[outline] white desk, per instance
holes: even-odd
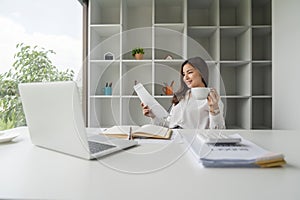
[[[257,168],[228,168],[224,169],[206,168],[201,168],[192,155],[187,151],[185,143],[159,144],[146,144],[106,157],[99,161],[88,161],[37,147],[31,144],[28,133],[27,128],[18,128],[13,130],[23,133],[12,142],[0,145],[0,199],[6,198],[27,199],[139,199],[164,199],[239,199],[289,199],[300,200],[300,148],[299,144],[300,138],[300,131],[226,131],[234,133],[238,132],[244,137],[269,150],[285,153],[288,164],[282,168],[261,169]]]

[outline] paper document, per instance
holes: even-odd
[[[134,90],[135,90],[138,96],[143,103],[149,106],[149,107],[152,111],[155,116],[159,118],[164,118],[168,116],[168,112],[155,100],[153,96],[151,96],[141,83],[138,83],[138,84],[134,86]]]
[[[239,134],[235,134],[230,137],[236,137],[241,138],[241,142],[237,144],[223,144],[219,143],[213,144],[206,144],[197,139],[196,135],[188,135],[184,136],[185,141],[190,145],[190,149],[196,157],[196,159],[202,163],[206,167],[268,167],[281,166],[285,164],[285,162],[283,154],[272,152],[262,148],[255,144],[243,138]]]

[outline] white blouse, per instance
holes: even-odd
[[[184,129],[225,129],[225,123],[223,115],[223,110],[224,106],[221,100],[219,100],[219,105],[220,113],[216,115],[212,115],[209,111],[209,107],[207,99],[203,100],[196,100],[189,96],[190,92],[188,90],[185,96],[177,105],[173,105],[170,112],[169,116],[165,119],[160,119],[156,117],[152,119],[152,123],[158,125],[165,126],[171,128],[178,127],[178,126]]]

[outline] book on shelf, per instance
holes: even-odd
[[[262,167],[262,168],[283,166],[286,162],[283,154],[270,151],[263,148],[257,145],[250,141],[243,138],[238,134],[231,135],[231,137],[241,138],[241,143],[231,144],[226,144],[222,143],[210,144],[204,143],[194,134],[183,134],[183,137],[188,144],[190,150],[196,158],[197,161],[201,163],[205,167]]]
[[[133,139],[137,138],[144,139],[162,139],[167,140],[171,138],[172,134],[172,129],[170,129],[166,127],[159,126],[151,124],[145,124],[147,125],[139,126],[115,126],[108,128],[107,129],[103,131],[103,134],[109,137],[126,138],[128,138],[130,130],[130,128],[132,128],[132,132],[131,134]]]

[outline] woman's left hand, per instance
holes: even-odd
[[[208,99],[208,103],[210,110],[210,112],[214,115],[218,114],[220,112],[219,107],[219,101],[220,97],[215,88],[212,88],[207,98]]]

